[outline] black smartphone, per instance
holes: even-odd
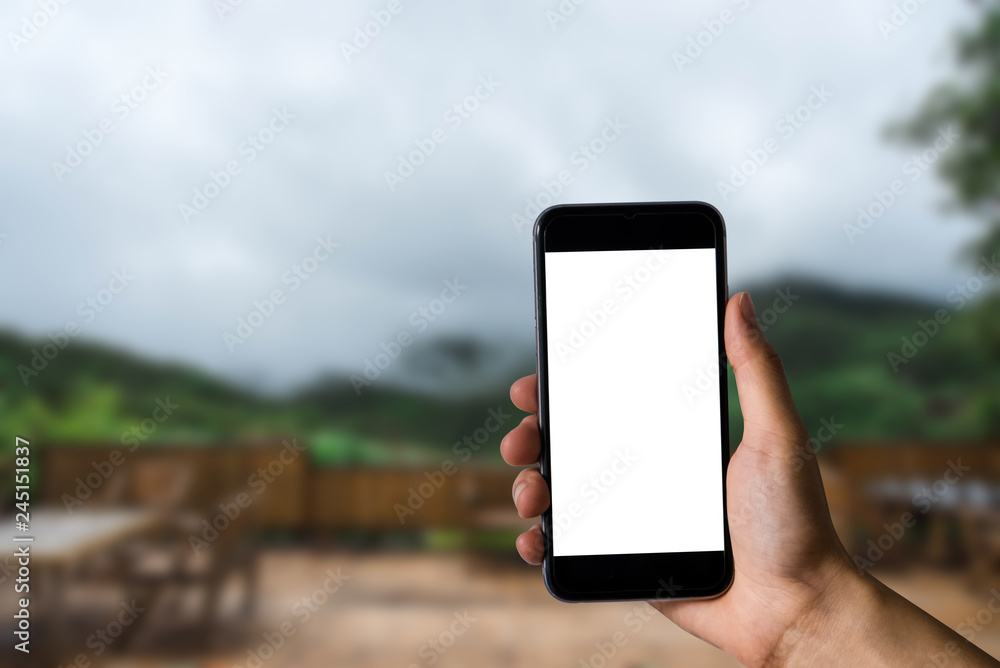
[[[557,205],[541,212],[534,229],[539,418],[542,447],[539,470],[551,488],[551,505],[541,518],[546,547],[542,576],[552,596],[569,602],[710,597],[725,593],[733,579],[733,560],[726,513],[726,473],[729,460],[727,364],[722,331],[728,294],[724,220],[714,206],[698,202]]]

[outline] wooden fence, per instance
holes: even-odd
[[[166,505],[210,515],[242,494],[251,499],[251,526],[327,533],[345,529],[398,530],[441,528],[526,527],[530,523],[517,517],[511,499],[511,486],[518,470],[507,467],[460,466],[450,476],[437,468],[335,468],[315,466],[305,452],[292,453],[281,446],[147,446],[130,453],[122,447],[72,445],[45,448],[42,452],[43,499],[49,504],[66,505],[76,497],[81,504]],[[1000,551],[1000,448],[980,445],[949,446],[877,443],[844,445],[819,455],[824,465],[826,491],[842,538],[852,553],[865,554],[872,540],[877,540],[906,513],[914,514],[917,524],[900,541],[906,548],[883,551],[882,566],[918,558],[941,563],[995,560]]]
[[[179,445],[140,448],[130,453],[126,447],[74,446],[46,446],[42,452],[40,476],[44,503],[69,507],[95,505],[168,505],[176,509],[212,513],[220,503],[231,503],[241,494],[250,499],[254,524],[260,527],[298,530],[468,528],[501,518],[500,524],[520,525],[511,503],[511,487],[517,471],[507,467],[462,466],[449,475],[435,468],[331,468],[314,466],[305,452],[294,453],[284,446],[230,446],[198,447]]]

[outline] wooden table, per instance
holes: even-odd
[[[31,565],[64,567],[101,552],[127,539],[160,528],[164,521],[162,514],[146,510],[113,509],[101,510],[81,510],[71,513],[55,507],[31,511],[29,532],[17,531],[13,516],[6,519],[1,540],[9,541],[14,537],[34,537],[32,542],[18,542],[13,545],[30,545]]]
[[[71,570],[90,558],[104,554],[127,541],[162,529],[167,519],[163,514],[148,510],[112,509],[79,510],[71,514],[64,509],[55,506],[31,510],[28,531],[18,531],[14,517],[5,518],[0,540],[8,544],[12,554],[21,546],[29,546],[30,592],[32,626],[38,629],[41,622],[49,629],[48,638],[42,639],[37,630],[32,635],[32,659],[44,662],[56,657],[61,649],[58,636],[66,619],[65,592]],[[124,581],[128,576],[127,565],[115,574]],[[34,539],[14,542],[13,538],[30,538]],[[18,557],[14,556],[13,563],[18,568]]]

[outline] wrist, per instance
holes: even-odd
[[[838,559],[826,567],[827,573],[812,583],[806,583],[806,587],[812,594],[811,599],[775,645],[763,666],[767,668],[783,668],[793,666],[831,666],[848,665],[852,663],[849,658],[858,647],[859,638],[864,637],[875,622],[874,617],[880,609],[880,591],[871,577],[859,572],[847,561]],[[863,662],[853,665],[877,665]]]

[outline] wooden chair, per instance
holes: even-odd
[[[245,579],[244,615],[252,614],[256,595],[255,546],[250,543],[250,532],[254,507],[240,508],[239,517],[231,518],[219,507],[220,502],[234,508],[233,498],[240,490],[217,489],[219,501],[210,505],[201,499],[214,498],[209,492],[216,480],[212,466],[197,467],[201,462],[188,452],[182,450],[149,457],[137,462],[132,474],[131,504],[165,514],[168,520],[162,535],[130,547],[131,566],[127,585],[136,599],[165,607],[173,619],[183,610],[184,594],[194,592],[199,599],[199,609],[193,620],[194,632],[183,636],[188,640],[186,649],[206,650],[211,647],[219,619],[222,589],[231,574],[238,573]]]

